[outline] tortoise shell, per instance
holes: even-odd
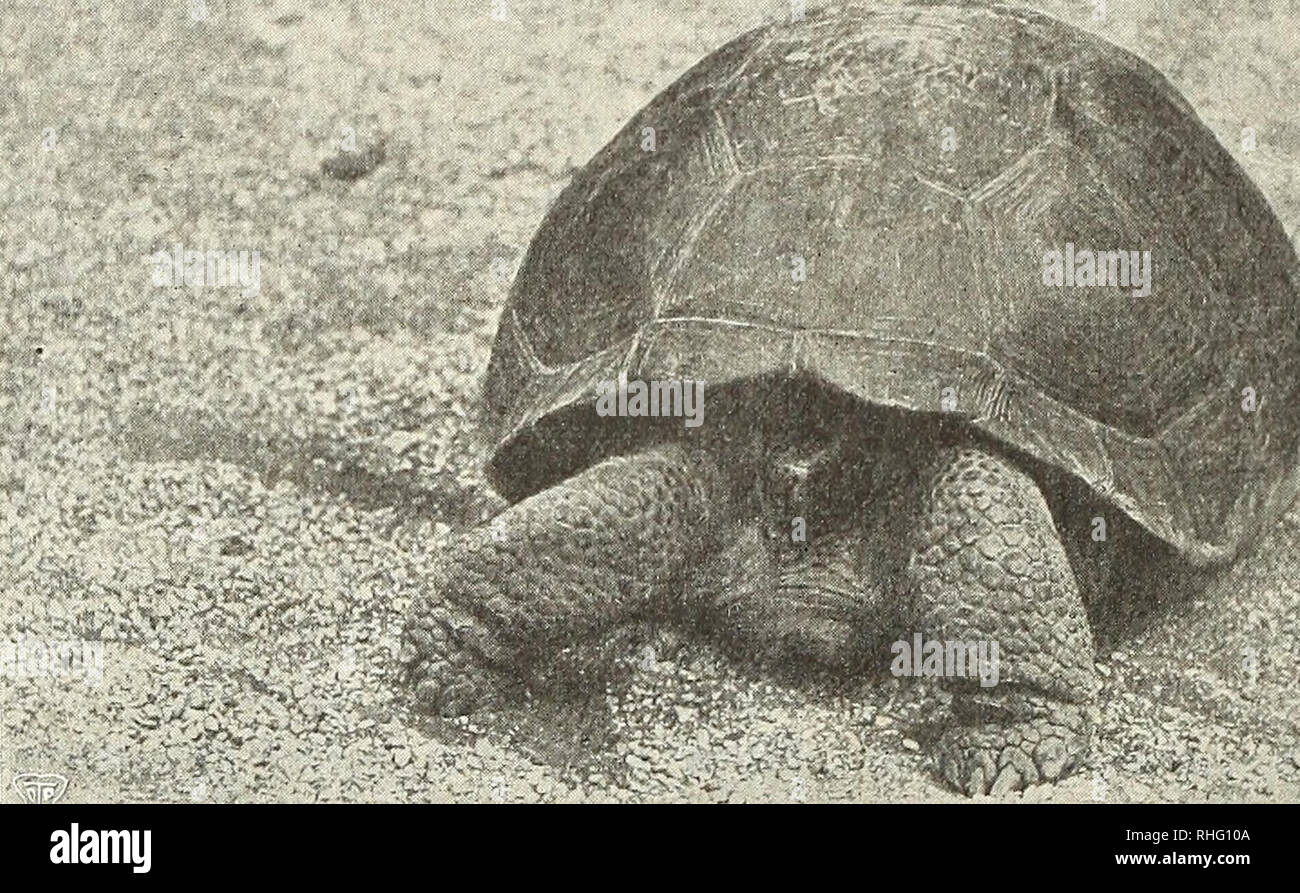
[[[515,499],[572,470],[573,456],[594,439],[593,388],[624,373],[631,379],[703,378],[711,387],[783,372],[808,375],[873,405],[958,416],[983,433],[1076,478],[1197,564],[1232,560],[1291,504],[1297,492],[1296,455],[1300,424],[1300,266],[1285,231],[1256,187],[1163,75],[1129,52],[1041,14],[1002,8],[927,5],[827,11],[753,30],[712,53],[649,103],[574,178],[550,210],[524,258],[500,323],[485,387],[486,426],[494,446],[488,474],[503,493]],[[1048,258],[1084,251],[1150,251],[1151,293],[1131,287],[1049,283]]]

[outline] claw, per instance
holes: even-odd
[[[471,616],[450,605],[442,603],[426,603],[421,613],[412,616],[404,632],[399,658],[408,669],[407,678],[414,683],[416,708],[420,711],[448,718],[465,715],[495,703],[508,687],[508,683],[483,664],[504,652],[491,631],[483,627]]]
[[[1028,784],[1018,769],[1009,764],[1003,768],[994,781],[988,792],[994,796],[998,796],[1019,790]]]
[[[1035,705],[1036,713],[1029,718],[1004,723],[957,726],[947,731],[939,741],[939,756],[942,775],[954,787],[969,795],[1010,793],[1043,782],[1058,780],[1073,771],[1090,742],[1091,731],[1090,714],[1076,705],[1040,701]]]

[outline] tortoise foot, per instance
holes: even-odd
[[[961,722],[961,707],[957,708],[959,724],[948,729],[938,741],[937,755],[940,772],[949,783],[968,796],[1014,792],[1036,784],[1056,781],[1068,776],[1081,765],[1089,749],[1094,723],[1091,708],[1045,697],[1017,696],[1013,705],[1004,697],[996,704],[985,701],[979,705],[986,721]],[[993,721],[986,715],[990,706],[1001,707],[1018,717],[1003,721]]]
[[[494,668],[491,655],[497,651],[492,642],[493,633],[466,611],[445,603],[430,603],[413,609],[404,632],[401,660],[415,693],[416,706],[421,711],[447,717],[460,716],[501,705],[521,688],[521,684]]]

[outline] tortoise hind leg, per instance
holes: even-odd
[[[1092,732],[1097,688],[1092,638],[1079,588],[1045,501],[1033,479],[1006,461],[974,448],[945,450],[926,477],[908,572],[910,588],[916,599],[924,639],[998,644],[997,685],[985,688],[973,679],[952,679],[954,724],[941,736],[938,755],[941,771],[950,783],[968,794],[998,793],[1069,775],[1087,753]]]
[[[493,704],[531,679],[531,674],[563,648],[639,613],[680,589],[681,576],[707,541],[715,466],[706,453],[675,443],[608,459],[507,509],[491,521],[457,538],[440,558],[426,596],[417,599],[409,614],[404,635],[402,659],[415,686],[418,707],[446,716],[462,715]]]

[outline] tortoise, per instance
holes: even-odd
[[[1183,98],[1150,64],[1100,38],[1041,14],[1002,7],[928,4],[827,10],[751,30],[700,61],[641,110],[562,190],[526,252],[499,324],[483,392],[488,478],[511,506],[451,542],[407,619],[402,656],[420,709],[450,717],[496,706],[532,681],[554,655],[640,617],[677,616],[715,628],[754,657],[856,673],[895,665],[898,640],[997,644],[997,685],[939,672],[952,704],[930,747],[938,773],[966,794],[999,793],[1059,779],[1085,764],[1099,715],[1093,627],[1118,592],[1161,562],[1193,572],[1231,566],[1296,498],[1300,411],[1300,272],[1295,251],[1264,197]],[[699,423],[594,412],[601,390],[613,382],[676,382],[708,397]],[[1149,252],[1148,288],[1124,287],[1101,252]],[[1089,285],[1087,254],[1102,282]]]

